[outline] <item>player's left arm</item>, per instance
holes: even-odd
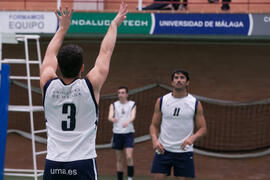
[[[118,13],[111,23],[105,36],[103,39],[101,44],[99,53],[94,66],[87,74],[86,77],[89,79],[93,86],[95,97],[97,102],[99,102],[100,94],[101,89],[104,83],[107,78],[109,71],[110,64],[112,53],[113,53],[117,37],[117,29],[126,18],[126,15],[128,11],[127,6],[128,5],[122,2],[119,9]]]
[[[135,105],[132,110],[131,113],[130,119],[127,121],[123,123],[123,127],[127,127],[129,123],[131,123],[135,120],[136,116],[136,105]]]
[[[197,110],[195,116],[195,126],[197,130],[193,135],[188,138],[182,143],[181,148],[184,149],[186,145],[191,145],[199,138],[203,136],[207,133],[207,128],[205,119],[203,113],[203,108],[201,103],[199,102],[198,101]]]

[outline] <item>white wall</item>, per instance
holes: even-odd
[[[104,10],[104,1],[102,0],[89,0],[88,2],[85,0],[74,0],[73,5],[74,10],[81,10],[85,11],[90,10],[95,11],[100,10]],[[94,2],[97,1],[99,2]]]

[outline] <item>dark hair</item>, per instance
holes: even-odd
[[[124,86],[120,86],[118,89],[118,90],[121,89],[125,89],[127,94],[128,92],[128,87]]]
[[[67,46],[63,46],[59,51],[57,57],[59,67],[63,77],[68,78],[72,78],[77,77],[79,73],[83,63],[83,58],[82,54],[83,52],[82,48],[76,45],[65,45]]]
[[[188,82],[190,78],[189,77],[189,73],[187,71],[181,70],[177,70],[173,71],[173,72],[171,76],[171,81],[173,81],[175,74],[177,74],[182,73],[186,78]]]

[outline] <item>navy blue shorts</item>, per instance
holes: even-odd
[[[63,162],[53,161],[46,159],[45,169],[44,171],[43,180],[97,180],[98,178],[97,168],[96,163],[96,159],[78,160],[79,161]]]
[[[156,153],[152,164],[151,173],[158,173],[165,174],[169,176],[172,168],[174,169],[174,176],[189,177],[194,178],[195,176],[194,167],[193,152],[176,153],[172,152],[165,151],[165,153],[163,154],[158,154]]]
[[[115,134],[114,132],[113,137],[112,144],[112,148],[118,150],[123,150],[125,148],[133,148],[134,146],[134,133],[122,134]]]

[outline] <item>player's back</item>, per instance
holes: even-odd
[[[44,88],[44,98],[43,100],[46,120],[46,124],[48,132],[47,153],[47,159],[55,161],[60,161],[64,162],[71,161],[94,158],[96,157],[95,146],[96,133],[98,116],[98,107],[94,95],[92,86],[89,80],[87,78],[83,79],[76,79],[71,83],[67,85],[61,79],[53,79],[47,82]]]

